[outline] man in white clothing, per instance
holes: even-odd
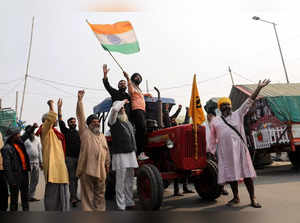
[[[115,101],[113,104],[108,122],[108,124],[110,127],[112,139],[112,146],[111,150],[112,156],[112,170],[116,171],[116,202],[119,210],[132,209],[135,205],[133,198],[133,190],[134,172],[134,168],[138,167],[136,156],[136,144],[133,127],[129,121],[125,111],[124,106],[129,101],[126,99],[122,101]]]
[[[31,168],[30,174],[29,189],[28,200],[32,202],[33,201],[38,201],[40,200],[34,197],[35,193],[36,187],[39,181],[39,177],[40,167],[42,170],[42,157],[41,144],[38,138],[32,133],[29,137],[24,143],[28,154]],[[27,133],[28,129],[32,128],[32,126],[28,125],[25,129]]]

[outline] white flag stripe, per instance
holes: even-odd
[[[108,35],[102,34],[96,34],[97,37],[101,44],[118,45],[122,44],[133,43],[137,41],[135,33],[132,29],[131,31],[119,34]]]

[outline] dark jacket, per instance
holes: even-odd
[[[110,128],[112,139],[112,145],[111,152],[112,154],[125,153],[129,153],[137,150],[136,144],[133,127],[129,121],[127,122],[121,122],[118,118],[117,120]]]
[[[80,148],[81,141],[80,140],[79,132],[75,129],[71,129],[66,127],[65,122],[61,120],[59,120],[59,126],[62,133],[64,134],[66,142],[66,156],[68,157],[77,158],[77,159],[79,158]]]
[[[18,152],[14,146],[8,142],[6,141],[5,145],[1,151],[3,158],[3,165],[5,173],[5,175],[9,184],[20,184],[23,178],[22,177],[22,172],[24,171],[22,165],[21,159]],[[21,136],[21,141],[17,143],[21,149],[25,157],[26,167],[26,171],[30,171],[30,164],[29,159],[24,143],[29,137],[30,133],[32,133],[34,129],[32,128]]]
[[[111,96],[112,102],[113,103],[115,101],[121,101],[125,99],[128,99],[129,101],[129,103],[131,99],[129,94],[125,91],[121,91],[111,87],[107,78],[103,78],[103,83],[105,87],[105,88]],[[128,117],[130,117],[131,105],[130,103],[124,105],[125,109],[125,110]]]

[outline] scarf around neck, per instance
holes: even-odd
[[[57,137],[62,143],[64,154],[65,156],[66,154],[66,145],[65,138],[63,134],[53,127],[52,128],[52,129],[56,135]],[[40,125],[39,129],[38,130],[35,134],[36,136],[40,136],[42,131],[42,126],[44,125]]]

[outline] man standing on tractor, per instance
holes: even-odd
[[[251,96],[236,111],[232,112],[231,100],[228,98],[221,98],[218,102],[218,107],[221,112],[221,117],[215,117],[212,121],[210,126],[211,128],[210,141],[208,151],[215,153],[217,145],[218,147],[218,183],[222,185],[226,183],[230,183],[234,198],[228,202],[229,207],[240,203],[240,200],[238,192],[238,180],[243,179],[249,194],[251,202],[251,206],[255,208],[259,208],[263,207],[256,201],[253,179],[256,175],[251,159],[249,151],[247,147],[247,143],[244,128],[244,117],[253,103],[262,88],[268,85],[271,81],[265,79],[263,82],[259,81],[257,88]]]
[[[112,139],[112,170],[116,172],[116,202],[119,210],[129,209],[135,206],[133,199],[133,191],[134,169],[138,167],[136,156],[136,144],[133,127],[129,121],[124,108],[125,103],[126,104],[130,102],[126,99],[122,101],[115,101],[111,109],[111,113],[108,122],[108,124],[110,127]]]
[[[103,72],[104,76],[103,79],[103,83],[105,88],[111,96],[112,102],[119,101],[123,101],[121,100],[127,99],[129,102],[124,105],[125,110],[128,117],[130,117],[130,109],[131,111],[130,105],[130,97],[128,93],[126,92],[127,86],[127,82],[124,80],[120,80],[118,84],[118,90],[110,86],[107,75],[110,69],[108,69],[106,64],[104,64],[103,67]]]
[[[136,131],[135,132],[135,136],[137,145],[137,149],[138,159],[140,160],[144,160],[150,158],[144,154],[144,149],[146,138],[146,125],[145,112],[146,106],[144,98],[144,96],[151,97],[152,97],[152,95],[148,93],[144,94],[142,92],[140,88],[139,89],[139,85],[142,81],[142,77],[139,73],[135,73],[131,76],[130,80],[127,72],[123,72],[128,84],[128,90],[131,97],[131,109],[132,107],[131,115],[131,119],[133,123],[135,126]]]

